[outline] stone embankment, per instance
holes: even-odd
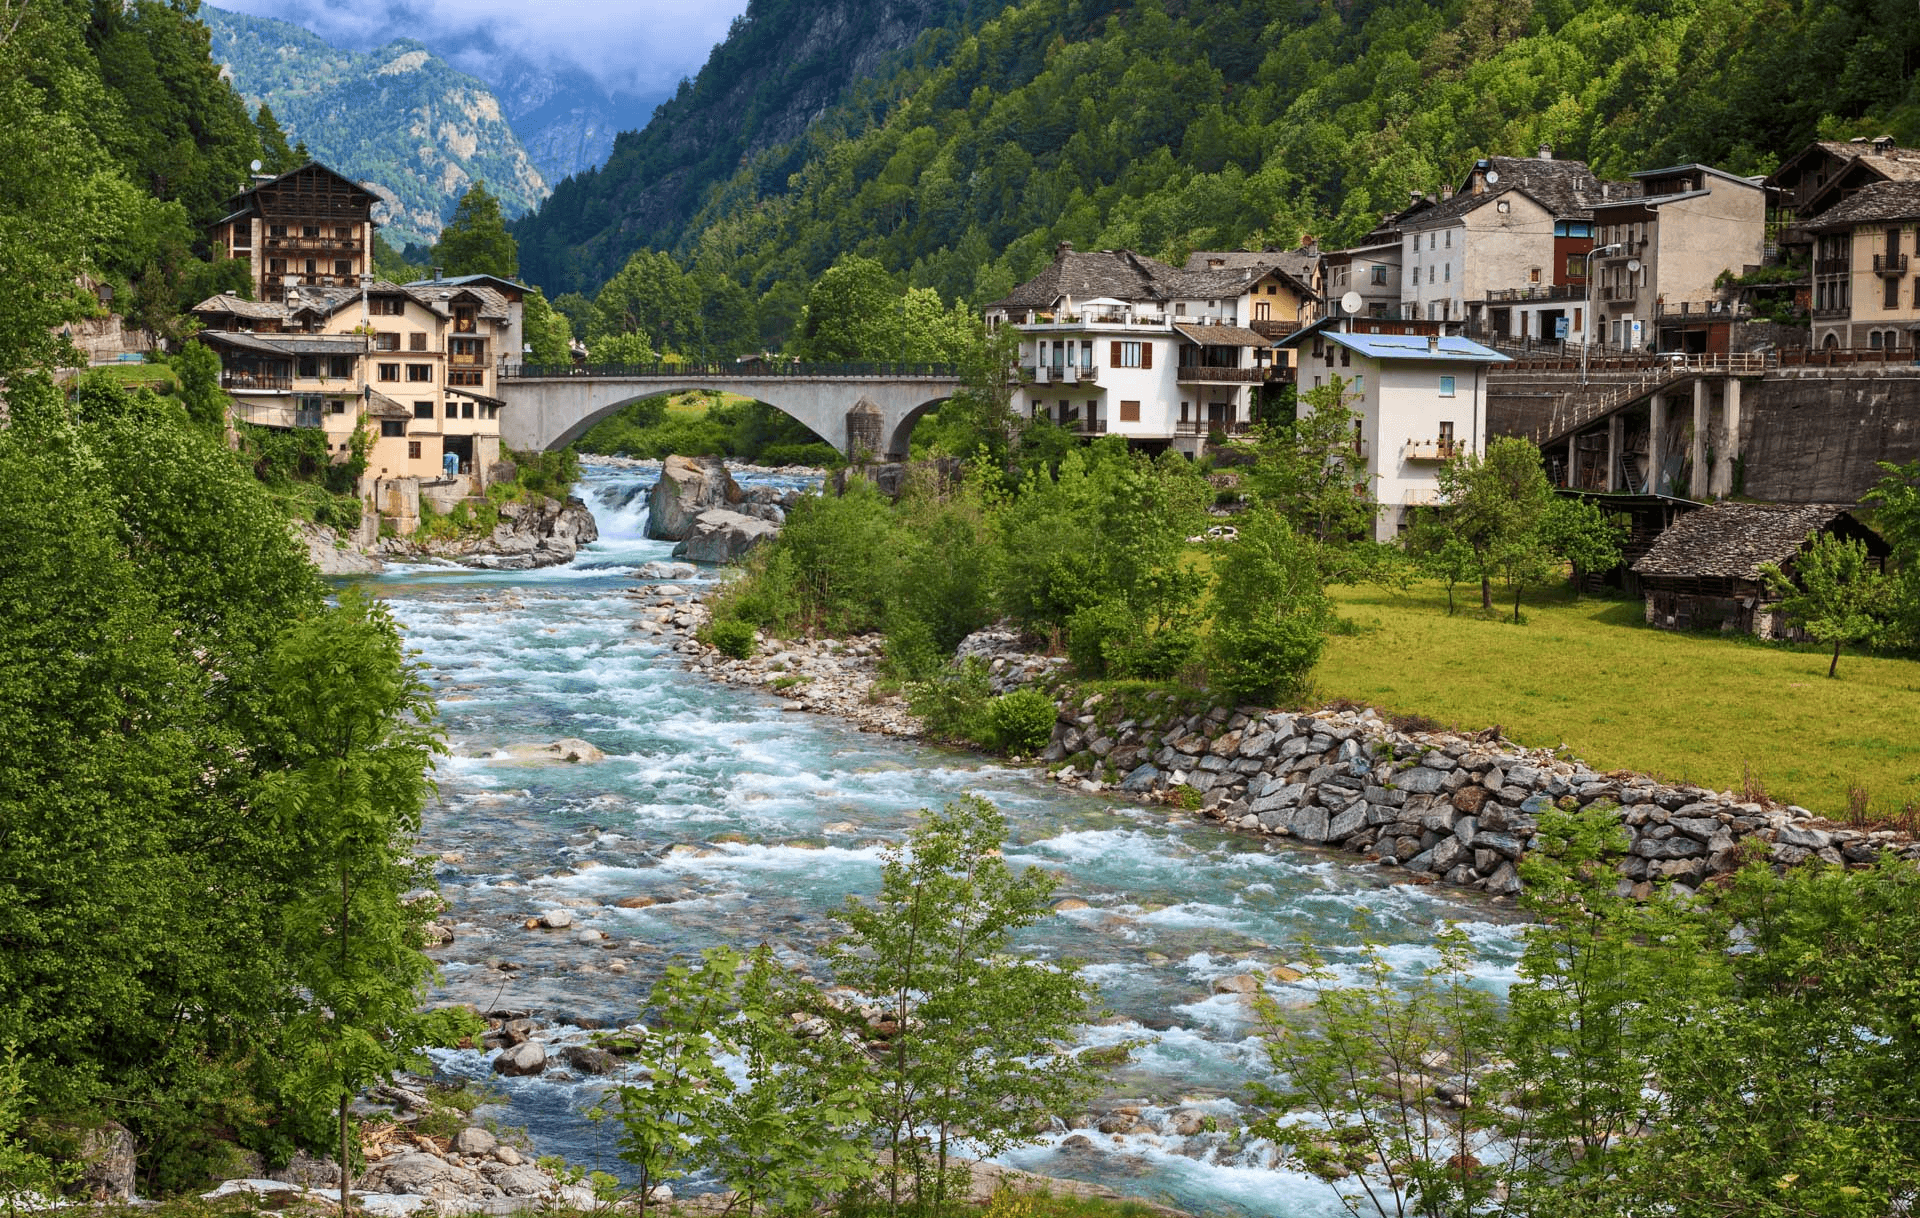
[[[583,502],[575,497],[562,500],[544,497],[499,504],[499,522],[492,531],[424,541],[408,538],[376,538],[369,543],[340,535],[330,528],[308,522],[295,522],[295,532],[308,548],[310,559],[324,575],[378,573],[388,561],[403,562],[451,561],[476,568],[498,570],[524,570],[570,563],[581,547],[598,539],[597,523]]]

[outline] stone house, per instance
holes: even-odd
[[[1880,181],[1864,186],[1801,226],[1812,235],[1813,346],[1824,348],[1867,348],[1877,350],[1907,350],[1920,359],[1920,180]]]
[[[1367,462],[1373,495],[1382,508],[1375,521],[1375,541],[1391,540],[1407,526],[1413,508],[1438,502],[1439,469],[1456,454],[1483,451],[1486,424],[1487,370],[1508,357],[1463,337],[1387,331],[1404,330],[1412,323],[1326,320],[1281,341],[1299,354],[1299,390],[1303,394],[1339,378],[1355,418],[1354,452]]]
[[[1873,562],[1881,565],[1891,550],[1882,538],[1857,520],[1847,506],[1827,504],[1766,504],[1723,502],[1681,515],[1632,567],[1645,602],[1645,620],[1656,627],[1675,630],[1702,629],[1748,632],[1762,639],[1796,636],[1779,617],[1776,597],[1767,590],[1759,568],[1771,562],[1791,576],[1795,560],[1817,535],[1826,534],[1863,541]]]
[[[1633,195],[1593,200],[1594,245],[1619,249],[1595,260],[1593,294],[1596,340],[1614,347],[1722,354],[1730,351],[1733,315],[1716,282],[1723,272],[1739,273],[1763,259],[1767,196],[1759,180],[1737,176],[1703,164],[1686,164],[1631,174],[1639,189]]]
[[[357,287],[361,276],[371,271],[374,222],[371,213],[377,197],[366,187],[316,162],[311,162],[282,175],[255,175],[251,184],[227,202],[227,214],[208,228],[209,239],[230,258],[247,260],[257,300],[279,303],[289,287]]]
[[[1020,331],[1020,382],[1012,403],[1018,415],[1051,419],[1083,436],[1119,434],[1146,451],[1176,450],[1198,456],[1212,434],[1235,434],[1249,426],[1262,394],[1289,380],[1291,371],[1274,354],[1272,337],[1313,318],[1318,305],[1310,287],[1280,264],[1281,255],[1196,254],[1198,269],[1176,268],[1127,250],[1079,252],[1062,242],[1047,269],[983,311],[990,327],[1008,323]]]
[[[1878,182],[1920,181],[1920,150],[1898,147],[1891,136],[1859,137],[1849,141],[1815,141],[1782,163],[1763,183],[1770,195],[1766,255],[1767,261],[1807,261],[1813,237],[1801,222],[1819,215],[1868,186]]]

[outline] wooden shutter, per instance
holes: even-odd
[[[1151,369],[1153,365],[1152,355],[1153,344],[1149,342],[1141,342],[1141,368],[1146,369]]]
[[[1111,343],[1110,361],[1109,366],[1113,368],[1122,368],[1122,343],[1116,340]]]
[[[1125,422],[1138,422],[1140,418],[1140,401],[1123,400],[1120,404],[1120,421]]]

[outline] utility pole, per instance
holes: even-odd
[[[1593,258],[1598,255],[1609,255],[1621,252],[1624,247],[1617,243],[1589,250],[1585,256],[1585,320],[1582,337],[1581,385],[1588,383],[1588,359],[1594,325],[1592,306],[1593,291],[1591,270]]]

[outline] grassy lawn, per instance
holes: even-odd
[[[1874,816],[1887,818],[1920,798],[1920,662],[1843,654],[1837,681],[1825,678],[1829,654],[1818,648],[1767,644],[1717,635],[1668,633],[1645,626],[1640,601],[1582,599],[1557,592],[1527,598],[1521,627],[1479,617],[1477,589],[1457,589],[1461,612],[1448,618],[1444,586],[1431,583],[1401,595],[1371,587],[1333,589],[1340,612],[1359,632],[1332,638],[1314,677],[1321,693],[1476,731],[1497,724],[1508,737],[1533,747],[1565,745],[1598,768],[1633,768],[1665,779],[1739,791],[1749,769],[1770,796],[1831,815],[1845,814],[1851,787],[1863,788]]]
[[[172,392],[178,389],[178,379],[173,369],[168,365],[160,364],[125,362],[92,366],[86,370],[86,374],[102,374],[125,388],[150,387],[162,392]]]

